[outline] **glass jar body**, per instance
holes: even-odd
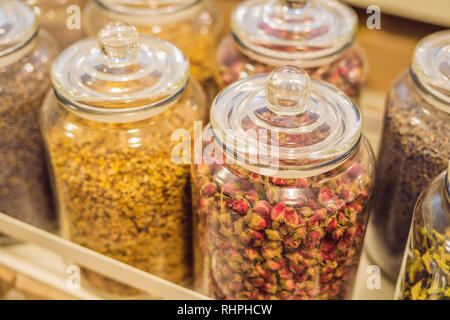
[[[450,254],[448,251],[448,244],[450,240],[450,195],[446,185],[446,174],[445,172],[440,175],[430,184],[419,198],[416,205],[404,258],[397,286],[396,299],[415,300],[450,300],[450,277],[449,273],[450,263]]]
[[[329,60],[322,65],[314,67],[300,66],[313,78],[326,81],[336,86],[343,91],[350,97],[357,101],[359,97],[367,72],[363,50],[358,44],[353,44],[350,48],[346,49],[342,54],[334,59]],[[217,58],[218,68],[215,75],[216,81],[221,88],[225,87],[234,82],[256,74],[271,72],[277,65],[263,63],[251,58],[242,52],[231,36],[227,36],[222,42],[217,53]],[[285,64],[290,62],[284,61]],[[291,64],[295,64],[294,60]]]
[[[192,130],[194,120],[204,120],[206,116],[206,99],[200,85],[192,79],[182,94],[165,110],[151,117],[132,122],[110,123],[87,119],[69,110],[50,92],[46,101],[41,120],[47,150],[50,160],[61,220],[63,235],[71,241],[170,281],[180,284],[188,284],[191,279],[191,239],[190,180],[189,165],[178,165],[173,162],[171,156],[172,148],[177,142],[171,140],[172,132],[176,129]],[[108,294],[116,296],[139,296],[138,291],[92,272],[83,271],[88,283]]]
[[[444,109],[440,109],[425,99],[409,72],[404,72],[395,82],[388,93],[381,146],[377,164],[377,186],[375,192],[376,201],[373,207],[374,211],[368,231],[368,251],[370,256],[392,279],[396,279],[401,265],[401,261],[406,243],[415,202],[422,191],[432,179],[447,167],[447,162],[450,156],[450,113]]]
[[[116,12],[99,5],[97,1],[90,0],[84,12],[85,32],[90,36],[95,36],[102,27],[109,22],[120,21],[134,25],[138,30],[140,34],[157,36],[174,44],[185,53],[190,62],[191,68],[191,73],[202,85],[209,96],[214,96],[217,90],[213,78],[215,63],[214,59],[223,24],[223,19],[215,4],[209,0],[202,0],[190,7],[179,12],[158,15],[150,14],[129,14],[120,12]]]
[[[0,106],[0,171],[0,211],[13,217],[47,230],[53,230],[56,226],[56,220],[53,208],[45,161],[43,146],[39,124],[39,114],[43,100],[50,84],[50,76],[51,62],[56,55],[56,43],[45,30],[41,30],[29,44],[14,52],[0,59],[0,89],[1,93]],[[0,242],[11,242],[10,238],[0,237]]]
[[[82,38],[81,23],[81,11],[88,0],[24,0],[33,10],[37,17],[40,25],[50,32],[53,37],[57,40],[61,49],[63,49]]]
[[[338,167],[321,175],[305,178],[279,178],[262,175],[248,170],[237,164],[217,163],[223,156],[213,154],[216,163],[195,164],[191,168],[192,172],[194,217],[194,278],[195,288],[205,294],[218,299],[346,299],[351,293],[361,251],[368,214],[368,206],[373,183],[374,158],[370,147],[364,138],[353,155]]]

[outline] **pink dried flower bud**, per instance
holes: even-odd
[[[266,228],[268,224],[266,219],[261,216],[261,215],[254,213],[247,215],[245,218],[249,226],[252,230],[262,230]]]
[[[284,247],[288,250],[293,250],[299,247],[301,242],[301,240],[294,240],[293,238],[289,237],[287,237],[284,241]]]
[[[292,237],[295,240],[302,240],[306,238],[307,230],[307,229],[304,225],[303,227],[297,228],[294,233]]]
[[[332,218],[328,223],[325,229],[327,232],[331,232],[336,229],[337,225],[337,222],[335,218]]]
[[[278,286],[275,284],[273,284],[267,283],[264,288],[264,291],[271,294],[275,294],[278,290]]]
[[[312,216],[313,214],[313,210],[309,207],[303,207],[299,209],[299,214],[303,217],[307,217],[305,218]]]
[[[261,232],[254,230],[250,230],[250,234],[253,239],[254,239],[255,243],[255,245],[261,245],[265,240],[264,236]]]
[[[325,186],[320,191],[318,196],[318,200],[321,205],[326,205],[330,203],[335,197],[334,192],[329,188]]]
[[[274,249],[268,248],[263,248],[261,251],[262,256],[266,259],[270,259],[268,260],[275,258],[276,254],[276,251]]]
[[[245,197],[251,204],[255,204],[255,203],[258,199],[258,195],[256,191],[254,190],[250,190],[246,192]]]
[[[249,207],[248,203],[244,200],[240,199],[241,200],[234,200],[233,204],[232,205],[232,210],[237,213],[243,215],[245,215],[247,212]]]
[[[332,203],[330,204],[328,204],[325,209],[326,209],[326,210],[329,215],[333,215],[337,213],[338,212],[338,208],[336,204]]]
[[[272,177],[268,180],[272,183],[278,186],[286,186],[288,182],[288,180],[284,178],[272,178]]]
[[[314,240],[319,240],[323,238],[324,236],[324,231],[323,233],[322,229],[317,229],[309,232],[308,237],[309,235],[309,239]]]
[[[266,201],[264,201],[260,200],[262,201],[257,201],[254,206],[253,210],[258,213],[264,216],[269,216],[271,212],[272,208],[272,206]]]
[[[279,270],[278,271],[278,272],[280,279],[293,279],[294,274],[285,267]]]
[[[262,178],[259,174],[252,172],[249,176],[249,180],[253,183],[257,183],[262,182]]]
[[[269,260],[264,263],[266,264],[264,264],[267,269],[275,271],[280,269],[283,265],[282,263],[274,261],[275,260]]]
[[[300,226],[300,220],[297,212],[295,208],[291,208],[289,207],[285,209],[285,221],[286,225],[292,228],[296,228],[296,227]]]
[[[353,178],[356,178],[360,176],[364,171],[363,167],[358,163],[354,163],[348,171],[349,176]]]
[[[302,188],[307,188],[311,185],[310,184],[307,178],[298,178],[296,181],[296,187],[304,189]]]
[[[338,240],[342,238],[344,235],[344,233],[342,229],[336,229],[333,233],[333,238],[334,240]]]
[[[290,279],[286,280],[282,280],[280,281],[282,288],[288,291],[294,291],[296,287],[296,284],[294,280]]]
[[[244,255],[248,260],[253,261],[258,261],[262,259],[262,258],[256,249],[247,247],[247,248],[244,249]]]
[[[282,240],[282,238],[279,232],[275,230],[270,229],[266,229],[265,232],[267,236],[268,239],[272,241],[278,241]]]
[[[321,250],[325,252],[330,252],[336,250],[336,244],[330,242],[324,241],[321,245]]]
[[[258,272],[259,276],[265,279],[269,278],[271,274],[270,271],[264,268],[263,267],[263,266],[259,264],[257,265],[256,266],[256,271]]]
[[[217,191],[217,187],[212,183],[210,183],[206,185],[202,188],[202,194],[206,196],[213,196]]]
[[[250,242],[252,238],[251,239],[250,232],[246,231],[243,232],[242,231],[239,237],[240,242],[244,245],[248,245]]]
[[[280,202],[272,208],[271,213],[271,217],[273,221],[280,222],[280,223],[285,221],[286,217],[286,205],[284,202]]]

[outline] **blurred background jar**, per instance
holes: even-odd
[[[194,120],[205,120],[207,116],[206,96],[197,81],[189,77],[189,63],[181,51],[170,43],[155,37],[139,35],[135,27],[122,23],[110,23],[102,30],[97,37],[80,41],[66,49],[56,60],[52,73],[54,90],[49,92],[44,105],[41,121],[57,197],[63,235],[74,242],[177,284],[190,284],[192,259],[191,238],[192,232],[189,164],[177,164],[172,157],[172,149],[178,142],[171,139],[172,133],[177,129],[191,133]],[[85,281],[107,295],[120,296],[140,296],[139,291],[84,269]]]
[[[249,0],[242,3],[233,11],[231,25],[231,34],[222,41],[217,56],[218,68],[216,74],[216,80],[221,89],[233,82],[256,74],[269,72],[277,66],[289,64],[304,68],[312,78],[320,79],[331,83],[335,85],[353,99],[358,99],[367,73],[364,56],[361,48],[354,41],[358,23],[356,14],[351,8],[337,1],[308,0]]]
[[[62,49],[82,38],[83,36],[81,29],[81,11],[88,0],[21,0],[33,8],[33,10],[38,19],[40,25],[46,29],[57,41]]]
[[[47,230],[56,229],[56,220],[53,209],[39,124],[39,113],[44,96],[50,85],[50,75],[51,63],[57,52],[57,44],[44,29],[38,29],[38,25],[32,10],[20,1],[12,0],[1,0],[0,5],[0,159],[0,211],[13,217]],[[11,240],[0,236],[0,242],[10,242]]]
[[[270,75],[257,75],[233,84],[219,94],[211,109],[211,123],[203,132],[203,157],[192,166],[194,218],[194,273],[196,289],[214,298],[225,299],[345,299],[351,294],[361,252],[368,215],[368,208],[374,180],[374,156],[370,146],[362,134],[360,113],[353,101],[335,87],[321,81],[310,79],[306,72],[293,66],[276,68]]]
[[[401,260],[407,239],[415,202],[428,183],[447,166],[447,161],[450,156],[450,30],[435,33],[425,38],[417,45],[410,69],[401,74],[393,84],[387,96],[385,119],[377,168],[377,186],[375,192],[374,212],[368,230],[368,252],[373,261],[383,269],[392,279],[396,279],[401,265]]]
[[[396,299],[415,300],[450,300],[450,161],[448,170],[439,174],[423,192],[417,201],[403,263],[397,286]]]
[[[94,35],[107,23],[113,21],[121,21],[135,25],[141,34],[154,35],[171,42],[178,46],[187,56],[190,62],[192,75],[203,85],[209,97],[213,98],[217,92],[213,77],[215,65],[214,57],[222,30],[223,19],[214,2],[210,0],[172,0],[168,1],[156,0],[152,1],[136,0],[90,0],[83,13],[83,20],[85,31],[88,35]]]

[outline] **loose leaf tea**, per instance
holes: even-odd
[[[39,126],[39,112],[46,92],[50,84],[50,71],[51,61],[56,54],[55,43],[42,29],[38,36],[30,45],[32,51],[11,64],[0,67],[0,168],[0,211],[35,226],[48,230],[56,228],[56,219],[53,209],[49,183],[47,174],[41,134]],[[2,237],[2,241],[12,241]]]
[[[375,246],[373,250],[381,257],[379,263],[391,277],[396,278],[401,263],[401,259],[408,235],[414,205],[419,195],[430,181],[434,177],[447,167],[447,162],[450,157],[450,113],[433,106],[425,99],[408,73],[405,73],[394,85],[388,94],[383,134],[377,168],[377,186],[375,192],[374,212],[369,233],[373,233]]]
[[[352,46],[334,60],[318,67],[310,68],[304,68],[312,78],[326,81],[333,84],[346,93],[347,95],[356,100],[359,98],[360,93],[364,80],[364,63],[361,51],[357,45]],[[218,53],[219,68],[216,76],[216,80],[220,87],[224,87],[234,82],[256,74],[271,72],[276,66],[265,64],[257,61],[248,57],[241,52],[239,50],[231,37],[227,37],[223,42]],[[295,64],[294,60],[291,64]]]
[[[223,155],[215,155],[215,164],[199,164],[192,167],[194,214],[194,265],[195,287],[216,299],[343,299],[349,295],[358,264],[366,225],[368,199],[373,183],[367,166],[366,151],[359,147],[353,156],[338,168],[323,174],[308,178],[280,178],[265,176],[245,169],[235,164],[217,164]]]
[[[47,118],[45,127],[46,139],[56,183],[64,233],[69,239],[76,243],[170,281],[180,284],[188,284],[191,278],[191,237],[192,233],[189,165],[176,165],[171,159],[171,150],[175,143],[171,141],[171,134],[175,129],[190,128],[194,120],[204,119],[206,111],[198,104],[203,94],[199,85],[192,81],[189,86],[170,108],[153,117],[130,123],[110,123],[87,120],[59,106],[53,101],[50,105],[53,110],[44,112]],[[137,295],[138,291],[92,272],[85,272],[87,282],[111,294],[128,296]]]

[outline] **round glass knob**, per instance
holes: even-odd
[[[116,64],[131,62],[135,61],[140,44],[140,37],[138,31],[134,26],[120,22],[114,22],[108,24],[100,30],[97,37],[100,45],[100,47],[109,63]]]
[[[276,113],[283,115],[292,115],[299,114],[303,112],[311,94],[311,81],[309,75],[302,69],[292,66],[283,66],[277,68],[271,72],[266,81],[266,85],[265,89],[270,109]]]

